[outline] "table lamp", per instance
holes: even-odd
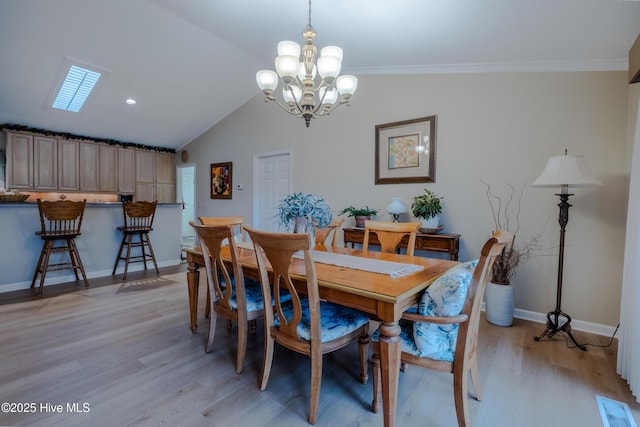
[[[569,155],[565,149],[565,154],[551,157],[548,161],[545,168],[537,179],[532,183],[530,187],[560,187],[560,193],[555,194],[560,197],[559,208],[560,238],[558,268],[556,303],[555,309],[547,313],[547,321],[546,328],[542,334],[535,336],[534,340],[538,341],[544,337],[552,338],[557,332],[562,331],[568,335],[576,346],[586,352],[586,346],[578,344],[571,331],[571,317],[561,310],[565,230],[568,220],[568,210],[572,205],[568,203],[568,198],[574,194],[569,194],[569,188],[589,187],[602,184],[588,171],[583,156]]]
[[[398,224],[400,214],[408,212],[407,206],[403,203],[402,198],[392,198],[391,203],[387,206],[387,210],[393,217],[393,222]]]

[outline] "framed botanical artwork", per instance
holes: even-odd
[[[435,182],[436,150],[436,115],[426,117],[379,125],[375,125],[375,184],[421,183],[426,182]]]
[[[224,163],[219,163],[211,164],[210,172],[211,186],[211,199],[232,199],[232,162],[226,162]]]

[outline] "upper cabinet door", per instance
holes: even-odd
[[[118,150],[118,194],[134,194],[136,190],[135,169],[135,157],[136,151],[132,149],[120,148]]]
[[[62,191],[74,191],[79,189],[79,144],[77,141],[63,140],[58,140],[58,189]]]
[[[107,145],[99,144],[99,191],[104,192],[110,192],[114,193],[118,192],[118,147],[111,145]]]
[[[5,134],[7,139],[6,154],[6,185],[7,189],[33,189],[33,136],[9,133]]]
[[[57,140],[53,138],[34,136],[34,188],[38,190],[53,190],[57,189],[58,178],[57,169]]]
[[[156,179],[155,164],[155,157],[156,153],[154,151],[136,150],[136,172],[137,182],[150,183],[155,183]]]
[[[175,182],[176,173],[175,166],[175,155],[168,153],[156,153],[156,162],[155,166],[156,170],[156,198],[159,203],[174,203],[176,199]]]
[[[8,189],[22,189],[53,190],[57,189],[57,142],[55,138],[9,133],[7,133],[6,185]]]
[[[99,152],[100,154],[100,145],[92,142],[79,142],[79,189],[84,192],[90,192],[99,191],[100,169]]]
[[[175,184],[175,177],[176,173],[175,168],[175,154],[156,153],[156,158],[155,163],[157,182],[160,183],[171,184]]]

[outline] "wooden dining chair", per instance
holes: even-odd
[[[335,246],[337,237],[338,231],[345,220],[344,218],[332,220],[330,224],[326,228],[322,228],[316,227],[315,232],[315,248],[326,246],[326,242],[333,231],[331,242],[331,246]]]
[[[243,229],[242,226],[244,222],[244,216],[210,217],[199,216],[198,219],[202,225],[232,225],[234,238],[236,238],[236,242],[241,241],[246,241],[245,236],[246,234]],[[205,310],[205,318],[209,318],[211,314],[210,307],[210,295],[208,286],[207,289]],[[229,332],[232,330],[232,324],[231,319],[227,319],[227,328]],[[255,322],[251,323],[255,326]]]
[[[144,263],[144,269],[147,270],[147,262],[152,262],[155,268],[156,274],[159,274],[156,258],[150,241],[149,234],[153,229],[153,223],[157,205],[157,201],[139,201],[135,202],[122,202],[123,218],[123,225],[116,227],[122,232],[123,236],[119,250],[113,268],[112,275],[115,275],[118,265],[121,260],[125,261],[123,281],[127,276],[129,264],[139,262]],[[132,248],[140,248],[139,255],[132,255]],[[126,246],[126,251],[123,256],[123,253]]]
[[[35,288],[35,283],[40,273],[40,283],[37,293],[42,294],[45,279],[47,272],[71,269],[74,273],[77,281],[79,280],[78,271],[80,271],[86,287],[90,286],[74,239],[79,236],[85,207],[86,200],[76,202],[67,200],[47,201],[37,200],[41,226],[41,230],[35,233],[43,240],[43,244],[30,287]],[[50,262],[51,253],[67,252],[69,256],[69,262]],[[54,242],[62,242],[61,245]]]
[[[381,252],[395,252],[398,246],[404,237],[408,235],[409,237],[406,254],[412,256],[414,255],[416,235],[417,231],[421,224],[420,222],[404,223],[399,223],[365,220],[365,230],[362,247],[364,251],[367,251],[370,240],[370,233],[375,233],[380,244],[381,248]]]
[[[469,418],[467,404],[467,381],[470,376],[477,400],[482,400],[478,374],[477,351],[478,332],[481,306],[486,285],[490,278],[493,263],[511,237],[507,232],[499,230],[484,244],[479,260],[457,265],[435,280],[426,290],[419,304],[417,313],[404,312],[400,322],[401,332],[399,336],[402,342],[401,362],[433,370],[453,373],[453,392],[458,424],[461,427],[469,426]],[[372,409],[377,413],[381,404],[379,330],[372,335],[373,395]]]
[[[234,225],[234,235],[237,240],[242,241],[246,241],[246,234],[241,226],[244,222],[244,216],[213,217],[209,217],[199,216],[198,219],[202,225]]]
[[[243,271],[238,259],[238,249],[234,238],[234,224],[218,225],[200,225],[190,222],[198,236],[205,263],[209,294],[216,298],[209,298],[210,312],[209,331],[205,351],[210,352],[213,346],[218,315],[228,320],[233,320],[237,321],[238,337],[236,365],[235,369],[237,373],[242,372],[246,351],[249,322],[264,316],[265,312],[261,288],[258,281],[244,277]],[[228,242],[231,259],[231,268],[223,261],[222,252],[224,240]],[[290,295],[282,294],[281,303],[290,299]]]
[[[305,355],[311,358],[311,390],[309,424],[314,424],[317,416],[322,375],[322,360],[323,354],[335,351],[358,339],[361,368],[360,379],[365,384],[368,378],[367,363],[369,343],[368,330],[369,320],[367,316],[355,310],[320,300],[316,272],[310,249],[311,240],[308,233],[293,234],[258,231],[244,226],[254,244],[264,300],[270,300],[275,295],[275,305],[265,307],[265,335],[264,358],[259,390],[265,390],[270,374],[275,342],[291,350]],[[305,295],[300,295],[294,286],[290,268],[301,269],[303,264],[306,277]],[[283,290],[291,294],[291,304],[285,305],[277,302]],[[293,254],[298,251],[302,251],[304,260],[295,260],[297,266],[291,267],[294,262]]]

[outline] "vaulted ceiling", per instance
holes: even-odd
[[[277,42],[288,39],[303,43],[301,33],[308,23],[308,2],[304,0],[0,0],[0,124],[19,124],[41,129],[171,148],[183,146],[260,92],[255,84],[255,71],[273,66]],[[589,0],[313,0],[311,22],[317,33],[316,46],[337,45],[344,49],[343,72],[357,75],[513,71],[627,70],[628,51],[640,31],[640,1]],[[108,71],[83,111],[77,115],[55,112],[46,107],[62,62],[72,58]],[[138,100],[134,107],[124,104],[127,96]]]

